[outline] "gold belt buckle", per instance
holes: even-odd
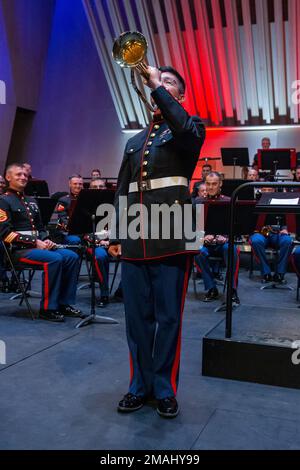
[[[145,180],[141,182],[139,186],[139,190],[142,192],[146,191],[151,189],[151,180]]]

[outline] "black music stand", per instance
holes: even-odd
[[[219,235],[217,234],[229,236],[230,228],[230,219],[229,215],[230,211],[230,201],[207,201],[205,204],[205,233],[208,234]],[[245,201],[237,201],[237,208],[234,225],[234,235],[239,237],[253,233],[256,227],[258,216],[255,209],[256,207],[256,201],[250,200]]]
[[[98,207],[103,204],[108,204],[113,205],[115,193],[113,191],[107,190],[83,189],[80,193],[68,224],[68,232],[71,234],[81,235],[86,234],[92,234],[92,256],[91,299],[91,306],[90,315],[79,322],[75,327],[78,328],[85,326],[91,323],[103,323],[118,324],[119,322],[112,318],[97,315],[95,309],[96,300],[95,291],[95,277],[96,273],[95,264],[95,251],[96,245],[95,240],[96,224],[102,219],[96,215]]]
[[[47,197],[50,195],[49,191],[48,184],[45,180],[33,179],[29,179],[24,191],[25,195],[29,196],[40,197]]]
[[[230,229],[230,201],[212,201],[205,203],[205,233],[215,235],[229,235]],[[234,225],[234,233],[235,237],[241,238],[242,235],[247,235],[254,232],[257,224],[257,214],[254,212],[256,201],[237,201],[237,208]],[[215,312],[226,311],[226,303],[224,303],[213,311]]]
[[[290,170],[295,168],[296,164],[296,154],[294,149],[271,149],[263,150],[259,149],[258,152],[258,169],[268,171],[275,177],[278,170]]]
[[[273,193],[262,193],[261,197],[256,205],[256,212],[261,213],[284,214],[289,213],[293,213],[300,214],[300,194],[292,192],[282,193],[275,192]]]
[[[222,194],[231,197],[234,191],[240,186],[244,184],[245,184],[245,180],[241,179],[229,179],[225,178],[222,183]],[[238,200],[244,200],[248,201],[256,199],[255,198],[255,191],[253,187],[249,186],[248,186],[239,191],[238,196]]]
[[[249,153],[248,148],[221,148],[221,150],[222,162],[223,166],[232,166],[234,167],[234,171],[233,178],[235,178],[235,174],[236,166],[242,167],[247,166],[248,168],[249,164]]]
[[[36,201],[38,205],[40,212],[43,226],[46,227],[49,223],[54,210],[57,202],[56,200],[51,198],[52,197],[35,197]]]

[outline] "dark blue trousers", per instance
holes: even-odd
[[[95,256],[96,260],[95,267],[100,287],[101,292],[101,296],[109,296],[109,263],[110,259],[109,258],[108,251],[103,247],[96,247],[95,252]],[[65,235],[65,243],[72,245],[81,244],[81,238],[76,235]],[[91,257],[92,250],[88,248],[88,253]]]
[[[16,252],[15,255],[19,263],[20,262],[33,267],[40,267],[43,271],[41,308],[47,310],[54,310],[58,309],[60,305],[70,305],[75,303],[76,299],[76,294],[77,282],[79,271],[79,256],[73,251],[66,249],[61,249],[54,251],[35,249],[20,252]]]
[[[0,281],[8,281],[7,273],[5,267],[4,262],[4,258],[5,252],[2,243],[0,243]]]
[[[203,246],[200,250],[200,254],[195,257],[195,262],[201,270],[205,289],[208,290],[217,287],[216,281],[213,275],[213,270],[210,264],[209,257],[212,256],[223,256],[225,264],[227,264],[228,256],[228,243],[209,246]],[[234,246],[234,275],[232,281],[232,287],[236,289],[238,284],[239,258],[239,253],[236,246]]]
[[[182,318],[185,298],[190,272],[191,260],[189,255],[179,255],[152,261],[122,261],[122,286],[124,298],[127,337],[130,353],[130,360],[131,372],[129,392],[139,396],[153,395],[158,399],[176,396],[178,383],[181,342],[181,332]]]
[[[250,237],[250,241],[255,255],[260,263],[260,267],[262,276],[272,273],[268,262],[267,257],[265,250],[266,248],[271,247],[279,250],[279,255],[278,264],[276,269],[277,273],[284,274],[286,273],[288,260],[292,249],[292,239],[289,235],[283,234],[270,234],[266,237],[259,233],[255,233]]]

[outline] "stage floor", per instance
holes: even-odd
[[[202,376],[202,338],[224,319],[224,314],[212,312],[218,303],[205,304],[194,298],[192,281],[190,281],[183,326],[181,372],[178,399],[182,410],[176,420],[164,420],[157,415],[154,404],[147,405],[135,413],[121,415],[116,412],[117,402],[127,390],[129,374],[128,354],[125,333],[123,304],[113,302],[105,309],[97,309],[99,314],[111,316],[119,321],[118,325],[96,324],[77,330],[75,319],[67,319],[64,324],[52,324],[41,320],[32,322],[26,315],[24,308],[17,306],[17,301],[9,301],[9,295],[0,294],[0,339],[6,342],[8,364],[0,366],[0,449],[123,449],[161,450],[165,449],[300,449],[300,390]],[[258,277],[249,280],[246,272],[241,270],[239,293],[242,305],[234,313],[233,330],[235,337],[260,337],[265,341],[280,344],[300,338],[300,309],[297,310],[296,291],[260,291]],[[78,306],[88,312],[89,291],[79,291]],[[289,274],[288,279],[296,287],[296,276]],[[220,324],[216,331],[222,336],[225,326]],[[32,304],[38,309],[39,299],[32,299]],[[38,290],[40,286],[38,276],[33,287]]]

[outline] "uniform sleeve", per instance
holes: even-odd
[[[24,245],[28,246],[28,248],[32,247],[36,247],[37,237],[32,235],[26,235],[18,233],[14,228],[12,221],[10,207],[8,203],[2,198],[0,198],[0,236],[3,241],[8,244]]]
[[[69,213],[67,201],[60,199],[57,204],[54,213],[57,219],[57,228],[64,231],[68,228],[67,227],[69,219]]]
[[[160,86],[150,94],[162,113],[163,117],[167,122],[174,135],[180,138],[188,150],[198,155],[205,139],[205,128],[200,118],[190,116],[180,103],[175,99],[173,97],[164,87]]]

